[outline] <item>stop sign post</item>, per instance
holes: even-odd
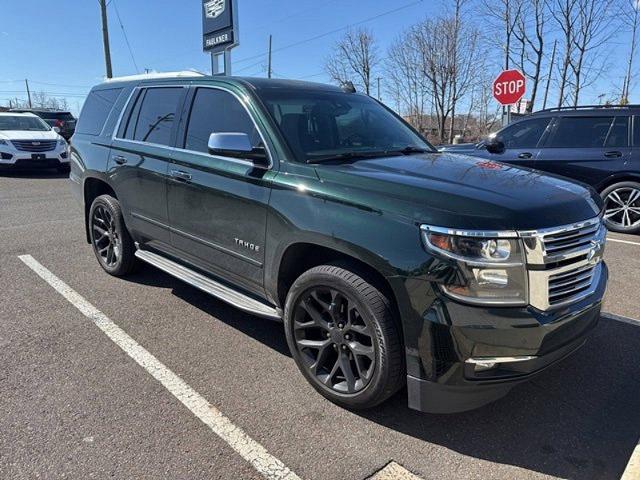
[[[494,98],[502,105],[512,105],[516,103],[524,96],[526,88],[526,80],[524,75],[518,70],[513,69],[511,70],[506,70],[500,73],[493,83],[493,89],[492,87]],[[503,123],[508,123],[510,119],[510,111],[508,108],[506,118],[503,119]]]

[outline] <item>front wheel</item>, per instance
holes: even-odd
[[[601,195],[604,201],[605,207],[604,221],[608,229],[615,232],[631,234],[640,233],[640,183],[634,182],[621,182],[610,186],[603,191]]]
[[[382,402],[395,393],[403,384],[405,375],[400,333],[392,314],[389,300],[383,293],[364,278],[350,269],[335,265],[322,265],[308,270],[295,281],[288,294],[284,313],[287,342],[300,371],[316,390],[331,401],[347,408],[359,409],[372,407]]]

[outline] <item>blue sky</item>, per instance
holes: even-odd
[[[273,71],[277,77],[300,78],[325,82],[329,80],[323,72],[323,63],[332,45],[342,32],[337,30],[357,22],[373,31],[383,53],[387,45],[405,28],[426,17],[435,15],[442,11],[444,0],[239,0],[240,46],[233,51],[233,74],[248,75],[265,75],[266,57],[250,58],[266,52],[269,32],[273,34]],[[13,96],[25,97],[23,79],[28,78],[32,89],[67,97],[72,110],[77,113],[89,88],[103,79],[104,66],[98,0],[2,0],[0,10],[0,106]],[[201,51],[201,0],[110,0],[109,15],[114,75],[136,74],[136,68],[127,47],[116,11],[116,7],[126,31],[139,71],[146,68],[162,71],[188,69],[210,72],[210,58]],[[614,86],[620,83],[625,55],[617,54],[607,74],[586,91],[581,103],[597,102],[597,94],[611,92]],[[615,50],[624,52],[628,37],[623,34],[616,39]],[[329,35],[278,51],[283,47],[333,31]],[[632,100],[640,101],[636,94],[637,88],[632,91]]]

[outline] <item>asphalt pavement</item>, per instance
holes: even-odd
[[[393,461],[424,479],[620,478],[640,435],[640,379],[637,374],[640,344],[640,309],[637,292],[640,267],[640,237],[611,234],[606,253],[611,279],[604,310],[617,320],[604,316],[586,345],[576,354],[527,383],[518,386],[505,398],[475,411],[454,415],[429,415],[408,410],[404,391],[379,408],[357,414],[337,407],[318,395],[302,378],[289,355],[281,324],[242,313],[147,265],[127,279],[113,278],[102,271],[84,237],[81,212],[70,193],[67,179],[52,172],[0,175],[0,433],[0,479],[64,478],[110,478],[251,479],[265,476],[255,452],[268,452],[266,469],[278,460],[295,479],[366,479]],[[30,256],[56,279],[59,291],[25,263],[23,255]],[[231,428],[216,431],[223,417]],[[113,327],[122,333],[110,338]]]

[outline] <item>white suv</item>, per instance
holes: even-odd
[[[0,169],[9,168],[56,168],[60,171],[69,171],[69,146],[62,136],[57,133],[56,129],[51,127],[36,115],[29,113],[0,113]]]

